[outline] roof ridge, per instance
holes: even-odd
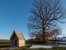
[[[22,32],[18,32],[14,30],[13,31],[11,38],[12,37],[14,33],[19,39],[25,39],[23,33]]]

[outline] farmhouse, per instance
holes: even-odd
[[[14,31],[13,32],[10,38],[10,43],[11,47],[18,47],[25,46],[25,39],[23,35],[23,33]]]

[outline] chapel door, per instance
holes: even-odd
[[[17,44],[18,40],[16,38],[15,41],[15,47],[19,46]]]

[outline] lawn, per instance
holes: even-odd
[[[0,40],[0,48],[3,47],[8,47],[10,44],[9,40]]]
[[[46,49],[40,48],[37,49],[33,48],[35,49],[30,49],[26,47],[19,47],[21,48],[16,48],[12,50],[66,50],[66,48],[64,47],[55,47],[50,49]]]
[[[66,47],[59,47],[54,43],[50,43],[38,44],[25,44],[27,45],[23,47],[13,48],[2,48],[4,47],[8,47],[9,45],[9,40],[0,40],[0,47],[3,47],[1,48],[0,49],[1,50],[66,50]],[[54,47],[49,49],[47,48],[36,48],[38,49],[34,48],[32,49],[28,47],[32,46],[33,45],[37,45],[46,46],[51,45],[56,47]]]

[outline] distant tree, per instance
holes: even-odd
[[[61,23],[63,23],[65,18],[66,18],[64,15],[64,13],[65,13],[63,8],[61,4],[61,1],[59,0],[35,0],[33,4],[33,6],[31,10],[31,14],[32,13],[30,17],[29,16],[29,21],[30,21],[28,25],[28,29],[29,27],[31,37],[34,36],[35,37],[40,31],[40,34],[44,34],[42,36],[43,42],[45,42],[45,33],[46,31],[51,29],[52,28],[57,26],[58,22]]]
[[[53,40],[57,40],[59,34],[60,36],[62,33],[61,29],[56,28],[56,29],[51,30],[49,34],[50,34],[51,37],[52,35]]]
[[[45,32],[45,40],[46,42],[50,40],[57,40],[58,39],[58,35],[61,35],[62,33],[61,29],[59,28],[55,28],[57,29],[54,29],[50,31]],[[40,42],[42,42],[42,39],[43,35],[39,33],[39,34],[36,35],[35,41]]]

